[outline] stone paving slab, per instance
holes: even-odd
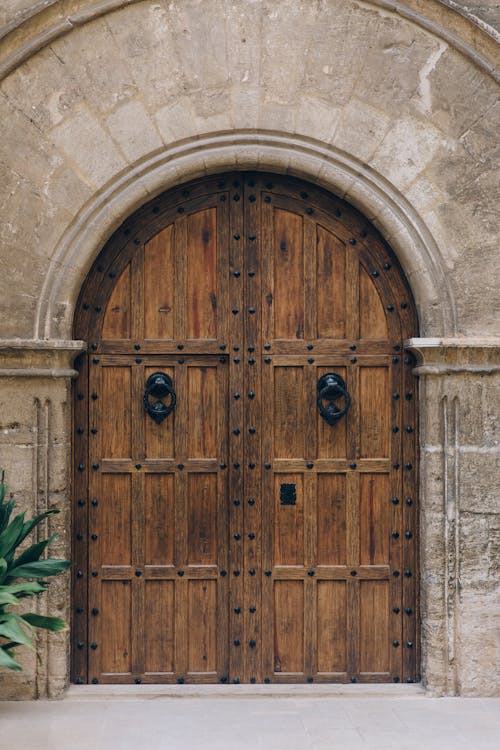
[[[24,750],[249,750],[401,750],[497,750],[500,746],[500,698],[432,698],[420,690],[398,696],[360,690],[350,694],[346,690],[326,695],[319,691],[307,697],[302,690],[297,694],[259,694],[258,689],[247,690],[242,685],[242,692],[199,691],[197,696],[178,690],[167,695],[152,689],[142,698],[137,696],[137,689],[118,695],[91,690],[79,694],[73,689],[63,701],[0,702],[0,749],[18,747]]]

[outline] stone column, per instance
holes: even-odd
[[[71,504],[71,379],[77,373],[72,368],[74,358],[84,348],[83,341],[40,341],[2,340],[0,344],[0,467],[4,467],[9,491],[17,500],[17,510],[26,510],[27,518],[56,506],[62,513],[51,517],[35,531],[40,539],[57,532],[58,536],[49,549],[52,556],[69,558],[70,554]],[[68,683],[69,630],[58,634],[40,631],[37,640],[38,659],[27,647],[19,648],[17,655],[24,671],[19,673],[2,670],[0,674],[0,695],[5,698],[57,697]],[[29,610],[62,617],[69,623],[70,611],[69,572],[53,579],[47,592],[35,599],[25,601]]]
[[[411,339],[405,344],[417,357],[416,373],[420,376],[421,452],[421,588],[422,652],[424,682],[434,693],[451,695],[499,695],[499,657],[500,600],[499,591],[500,545],[500,450],[498,429],[500,398],[500,339]]]

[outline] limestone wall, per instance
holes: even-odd
[[[487,694],[500,690],[493,676],[495,660],[494,608],[498,603],[498,437],[495,410],[498,406],[498,311],[500,307],[498,219],[498,47],[492,34],[438,0],[301,0],[42,0],[37,4],[10,0],[1,18],[7,31],[0,43],[0,211],[0,407],[1,463],[6,465],[13,490],[35,506],[40,503],[36,464],[39,409],[47,420],[48,482],[43,502],[56,503],[65,510],[61,545],[69,542],[69,444],[68,392],[72,357],[72,322],[79,289],[91,264],[107,238],[129,213],[167,187],[202,174],[244,168],[291,173],[320,184],[352,202],[376,224],[401,259],[418,304],[422,337],[453,338],[454,346],[413,344],[440,371],[422,371],[422,562],[424,680],[437,692]],[[1,677],[0,689],[24,696],[60,691],[67,678],[66,646],[62,640],[42,651],[42,667],[30,661],[23,677]],[[68,592],[60,584],[51,607],[68,606]]]

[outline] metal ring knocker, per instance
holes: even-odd
[[[321,416],[329,425],[333,425],[347,413],[351,403],[351,398],[346,388],[346,384],[342,377],[335,373],[327,373],[320,377],[317,385],[318,391],[317,405]],[[337,407],[335,403],[340,397],[346,400],[342,408]],[[324,404],[325,401],[329,403]]]
[[[144,397],[144,403],[146,411],[151,418],[159,425],[174,409],[176,402],[176,394],[173,387],[172,379],[166,374],[161,372],[157,372],[148,377]],[[163,400],[169,396],[171,401],[166,405]],[[156,399],[153,403],[150,399],[151,397]]]

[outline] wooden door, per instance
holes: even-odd
[[[168,193],[144,207],[115,233],[97,260],[81,293],[75,334],[90,343],[75,390],[75,587],[73,679],[77,682],[380,682],[418,679],[417,603],[416,394],[411,358],[403,352],[403,340],[417,332],[413,302],[398,263],[373,227],[353,208],[318,189],[292,179],[258,174],[234,174],[198,182]],[[172,383],[161,396],[143,394],[155,373]],[[146,405],[174,407],[161,421]],[[341,389],[324,390],[325,375],[335,379]]]

